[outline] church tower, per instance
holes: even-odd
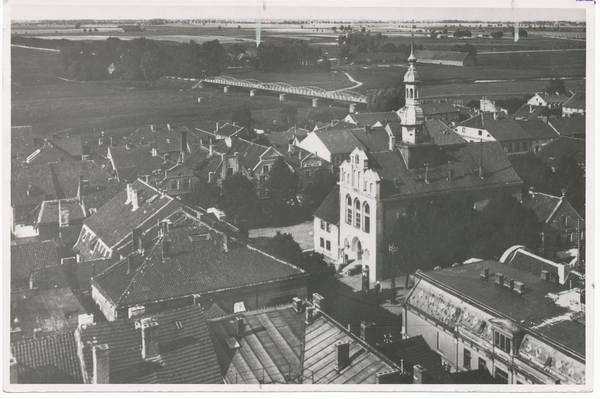
[[[424,113],[420,103],[418,91],[421,82],[421,78],[415,67],[417,59],[414,54],[414,46],[411,41],[411,53],[408,59],[409,65],[408,70],[404,76],[405,90],[405,106],[397,112],[402,128],[402,142],[412,144],[419,144],[425,142],[424,131]]]

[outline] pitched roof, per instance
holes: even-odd
[[[133,146],[150,146],[150,148],[156,148],[160,154],[176,152],[180,152],[181,148],[181,143],[182,133],[185,133],[186,140],[187,144],[186,149],[187,153],[193,153],[201,143],[200,138],[193,132],[185,126],[171,126],[171,131],[166,127],[155,125],[155,130],[149,129],[139,129],[125,139],[125,144],[129,144]]]
[[[355,123],[362,127],[369,125],[374,126],[378,121],[384,126],[386,125],[385,121],[391,122],[392,121],[398,121],[399,119],[397,114],[392,111],[387,112],[379,112],[357,113],[351,114],[349,115]]]
[[[243,167],[249,170],[253,170],[257,166],[260,161],[260,157],[269,149],[269,147],[255,143],[242,139],[236,139],[227,153],[227,155],[234,155],[236,152],[239,153],[239,160]]]
[[[308,131],[304,129],[298,129],[294,130],[294,126],[286,131],[273,132],[269,132],[267,136],[271,145],[275,148],[284,149],[282,150],[287,151],[288,146],[291,139],[296,138],[299,142],[306,138]]]
[[[46,199],[57,199],[57,191],[50,167],[47,165],[35,165],[33,166],[13,166],[11,169],[11,205],[15,207],[40,204]]]
[[[440,114],[455,113],[461,112],[453,106],[453,105],[449,103],[427,102],[421,104],[422,109],[425,116],[431,116]]]
[[[27,156],[26,160],[29,165],[36,165],[68,161],[74,161],[76,158],[71,155],[67,152],[51,143],[45,143],[43,146],[37,149],[33,152]]]
[[[532,139],[537,140],[543,139],[544,140],[552,140],[558,138],[559,136],[553,128],[546,123],[540,119],[534,118],[535,119],[523,120],[519,120],[515,122],[530,135]]]
[[[467,143],[448,146],[409,146],[412,151],[410,162],[412,168],[408,168],[401,154],[402,149],[391,151],[371,152],[370,156],[374,161],[373,167],[382,179],[381,186],[381,197],[402,196],[418,196],[458,189],[463,190],[475,190],[480,188],[522,184],[521,180],[510,164],[499,143],[495,142],[485,143]],[[425,162],[429,162],[428,175],[428,183],[425,182]],[[483,172],[483,179],[479,177],[479,167],[481,161]],[[447,178],[451,169],[453,177],[449,182]]]
[[[529,195],[524,198],[521,203],[525,207],[531,209],[534,211],[540,222],[545,223],[554,213],[558,207],[561,202],[562,198],[543,193],[536,192]]]
[[[13,286],[20,279],[28,279],[31,273],[37,270],[47,267],[56,265],[60,263],[59,257],[53,240],[43,241],[17,245],[11,245],[11,281]]]
[[[33,284],[34,288],[43,289],[50,289],[55,287],[60,288],[70,288],[75,291],[82,291],[89,290],[91,286],[90,279],[96,275],[100,274],[105,270],[114,265],[115,261],[110,259],[102,259],[93,261],[81,262],[77,262],[74,264],[67,263],[38,270],[33,274]]]
[[[540,96],[544,102],[549,103],[563,103],[568,102],[569,98],[566,94],[562,93],[553,93],[539,92],[535,94],[539,96]]]
[[[365,149],[369,151],[378,151],[385,150],[389,148],[389,135],[385,128],[386,127],[379,127],[375,128],[371,128],[368,134],[365,128],[355,128],[350,130],[353,135],[360,141]]]
[[[499,116],[497,120],[494,119],[493,113],[482,113],[458,124],[459,128],[463,126],[477,129],[486,130],[498,141],[526,140],[531,139],[531,135],[517,122],[522,122],[511,118]]]
[[[337,130],[331,129],[333,130],[318,130],[312,133],[317,136],[328,150],[333,154],[341,154],[350,153],[357,147],[361,147],[362,145],[361,141],[348,129]]]
[[[260,380],[264,383],[282,383],[299,382],[299,378],[302,374],[301,363],[305,329],[303,314],[296,313],[290,305],[245,312],[212,320],[208,322],[210,334],[219,362],[222,374],[227,383],[236,383],[257,384]],[[244,321],[244,333],[242,337],[237,337],[235,320],[239,315]]]
[[[81,136],[71,136],[67,137],[63,137],[55,140],[52,140],[52,144],[57,147],[63,150],[73,157],[80,158],[83,154],[83,142]]]
[[[225,251],[222,234],[199,222],[191,226],[171,228],[168,233],[168,258],[162,257],[162,246],[165,238],[161,237],[143,259],[139,256],[135,256],[135,272],[127,274],[127,259],[117,262],[114,266],[95,278],[95,282],[117,306],[126,306],[229,289],[306,276],[305,272],[292,265],[230,238],[229,249]]]
[[[461,62],[465,60],[469,55],[469,53],[465,52],[442,51],[426,50],[415,50],[415,57],[419,60],[436,60],[457,61]]]
[[[362,61],[366,60],[375,61],[398,60],[406,60],[406,55],[401,52],[393,52],[387,53],[381,52],[383,53],[358,53],[354,55],[354,61]]]
[[[384,345],[382,350],[389,358],[397,363],[403,362],[404,368],[410,370],[416,365],[420,365],[426,369],[430,376],[434,378],[436,383],[441,384],[453,384],[452,380],[442,365],[441,356],[430,348],[422,335],[419,335]]]
[[[15,157],[19,154],[26,156],[31,153],[34,149],[34,141],[32,129],[31,124],[27,126],[11,126],[11,157]]]
[[[142,355],[142,337],[141,328],[136,327],[144,317],[110,322],[92,324],[79,329],[85,368],[89,384],[93,375],[93,366],[91,341],[109,346],[109,383],[146,384],[217,384],[223,381],[204,317],[200,306],[190,306],[163,313],[151,315],[151,319],[158,323],[159,356],[157,360],[143,360]]]
[[[572,117],[570,118],[566,117],[562,118],[549,119],[548,123],[562,136],[576,136],[585,137],[586,133],[586,117]]]
[[[106,188],[110,184],[112,184],[112,177],[101,167],[93,161],[89,160],[80,160],[71,162],[62,162],[50,165],[52,171],[56,182],[56,186],[60,188],[60,193],[64,196],[60,198],[71,198],[76,197],[79,187],[79,176],[83,176],[85,182],[83,195],[89,192],[92,192]]]
[[[586,110],[586,94],[584,91],[583,93],[579,92],[580,93],[575,93],[570,99],[563,104],[563,108],[570,108]]]
[[[428,134],[432,139],[434,144],[441,145],[446,145],[461,144],[466,142],[461,136],[454,132],[454,130],[444,123],[436,119],[432,119],[425,122],[425,129]]]
[[[235,125],[230,123],[225,123],[217,129],[213,134],[230,137],[239,134],[239,132],[243,130],[244,128],[245,127]]]
[[[559,294],[564,288],[551,282],[511,266],[488,260],[429,272],[418,272],[417,276],[421,278],[407,299],[407,303],[420,309],[447,325],[453,327],[458,325],[471,330],[476,327],[470,324],[472,320],[461,311],[452,313],[441,311],[440,303],[445,303],[448,310],[452,307],[462,308],[463,297],[468,299],[469,303],[478,303],[487,307],[486,314],[492,311],[499,317],[511,320],[527,330],[543,336],[572,351],[581,357],[585,357],[585,325],[567,316],[573,313],[571,309],[557,304],[553,294]],[[490,277],[499,272],[505,277],[524,283],[525,295],[520,295],[505,287],[494,283],[494,278],[482,279],[480,275],[483,268],[488,268]],[[436,301],[428,302],[429,295],[435,295]],[[553,319],[565,321],[555,324],[548,322]],[[484,323],[486,316],[482,314],[479,320]],[[453,290],[454,294],[447,294],[448,289]]]
[[[521,247],[516,249],[511,253],[507,257],[502,263],[504,263],[522,271],[538,277],[541,275],[542,269],[552,273],[558,273],[560,265],[531,253],[525,248]]]
[[[222,155],[217,153],[213,153],[213,154],[204,159],[199,163],[195,166],[195,170],[196,176],[205,180],[208,181],[210,172],[214,173],[217,175],[219,174],[217,172],[220,167],[223,161]]]
[[[531,119],[536,118],[542,116],[546,116],[550,115],[551,111],[547,106],[543,106],[533,105],[525,103],[512,115],[516,119]]]
[[[124,204],[127,200],[127,190],[122,191],[110,200],[96,212],[84,221],[84,225],[88,227],[102,242],[110,248],[122,241],[131,233],[133,229],[148,223],[153,224],[162,217],[166,217],[180,207],[180,202],[167,195],[163,195],[151,186],[137,179],[132,185],[132,189],[138,192],[138,208],[134,211],[131,204]]]
[[[318,208],[314,213],[314,216],[327,222],[335,225],[339,225],[340,220],[340,187],[336,184],[328,195]]]
[[[18,383],[31,384],[56,384],[79,383],[83,382],[77,354],[77,349],[73,331],[52,335],[30,340],[25,340],[11,343],[11,352],[18,364]]]
[[[563,158],[572,158],[579,164],[585,165],[586,159],[585,155],[586,153],[586,140],[569,137],[560,137],[549,144],[544,145],[536,155],[538,157],[544,161],[549,165],[553,167],[557,166]]]
[[[78,221],[82,221],[85,217],[85,213],[81,202],[75,199],[67,199],[65,200],[55,200],[45,201],[41,204],[40,211],[38,215],[37,223],[39,224],[60,223],[60,211],[68,211],[69,217],[69,224]]]
[[[99,189],[94,191],[88,189],[84,190],[84,202],[87,213],[92,209],[99,209],[110,200],[116,196],[119,192],[123,191],[126,187],[126,183],[112,183],[103,189]]]

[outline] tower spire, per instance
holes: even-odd
[[[414,19],[413,21],[413,25],[411,25],[411,51],[408,60],[411,65],[413,65],[417,59],[414,54],[414,28],[413,30],[414,24]]]

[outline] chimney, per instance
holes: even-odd
[[[480,164],[478,168],[478,175],[480,179],[483,179],[483,168],[481,164]]]
[[[429,163],[425,163],[424,166],[425,164],[425,183],[428,184],[429,184],[428,174],[429,168]]]
[[[300,313],[304,310],[304,306],[303,302],[300,298],[296,297],[295,296],[292,300],[292,302],[293,308],[295,312]]]
[[[391,134],[389,137],[389,150],[392,151],[395,149],[396,143],[396,139],[395,135]]]
[[[495,111],[494,110],[493,115],[494,120],[498,120],[498,113],[499,112]]]
[[[540,278],[545,281],[548,281],[549,279],[549,272],[547,270],[543,270],[542,269]]]
[[[375,383],[380,384],[395,384],[399,383],[400,378],[401,370],[397,369],[393,369],[385,371],[384,371],[377,373],[376,374],[377,382]]]
[[[503,285],[504,277],[502,273],[495,273],[495,284],[502,286]]]
[[[137,210],[139,206],[138,201],[138,191],[133,189],[131,191],[131,195],[132,211],[133,211]]]
[[[223,240],[223,248],[225,252],[228,252],[230,248],[230,239],[229,235],[225,232],[222,232]]]
[[[132,231],[132,248],[133,252],[137,252],[142,250],[143,246],[141,229],[139,228],[134,228]]]
[[[126,150],[130,150],[132,147],[131,143],[129,142],[127,142],[126,145]]]
[[[187,132],[185,131],[181,131],[180,144],[180,151],[183,155],[183,153],[187,153]]]
[[[449,181],[449,182],[453,180],[454,173],[453,169],[449,169],[448,172],[447,181]]]
[[[480,277],[484,278],[488,278],[489,276],[489,268],[486,267],[481,270]]]
[[[113,144],[114,136],[110,136],[109,139],[109,143],[110,147],[113,147]]]
[[[238,338],[242,338],[244,335],[245,326],[244,325],[244,319],[241,317],[236,317],[235,321],[236,331],[236,335]]]
[[[133,271],[134,267],[134,258],[133,254],[129,254],[127,258],[127,270],[126,274],[128,275]]]
[[[522,282],[518,281],[514,281],[514,291],[520,294],[523,294],[524,292],[524,285]]]
[[[512,278],[506,277],[503,282],[504,286],[508,288],[512,291],[514,288],[514,281]]]
[[[171,126],[168,122],[167,124],[167,128],[170,132],[171,129],[172,131]]]
[[[212,155],[214,152],[214,146],[211,142],[209,145],[209,155]]]
[[[316,312],[316,308],[312,306],[310,306],[306,308],[306,324],[310,324],[314,319],[315,314]]]
[[[152,156],[154,157],[158,156],[158,152],[157,148],[152,148],[151,151]]]
[[[533,105],[530,104],[529,111],[529,113],[532,113],[534,109]]]
[[[365,133],[369,134],[370,132],[371,134],[371,125],[369,124],[368,123],[365,127]]]
[[[93,367],[93,371],[92,384],[109,384],[109,371],[110,373],[109,364],[109,347],[105,343],[100,345],[95,345],[92,347]]]
[[[335,363],[335,370],[339,372],[344,368],[350,364],[350,355],[349,357],[350,350],[350,345],[348,341],[339,341],[335,343],[335,356],[336,354]]]
[[[325,298],[321,295],[318,293],[313,293],[313,305],[320,309],[324,309],[326,304],[325,302]]]
[[[209,183],[213,183],[214,181],[214,172],[209,172],[208,175],[208,181]],[[212,145],[211,146],[212,148]]]
[[[303,154],[302,150],[299,150],[299,159],[302,160],[303,158]]]
[[[220,123],[216,122],[216,128],[215,132],[217,132],[219,129],[219,124]]]
[[[132,199],[132,190],[133,192],[132,184],[130,183],[128,183],[126,188],[127,198],[125,203],[126,205],[131,203]]]
[[[59,225],[60,227],[69,226],[69,219],[70,213],[68,209],[62,209],[60,206],[61,204],[59,199]]]
[[[376,326],[374,323],[370,322],[363,321],[361,324],[361,339],[367,343],[368,344],[374,346],[376,342]]]
[[[145,314],[145,306],[141,305],[139,306],[135,306],[128,309],[128,318],[130,319],[136,317],[141,316]]]
[[[415,365],[413,368],[413,384],[431,384],[431,379],[429,373],[425,368],[420,365]]]
[[[146,360],[155,358],[159,356],[158,328],[158,323],[150,318],[141,320],[142,340],[142,357]]]
[[[78,328],[83,328],[88,325],[90,325],[94,323],[94,315],[92,314],[81,314],[79,315],[78,316]]]

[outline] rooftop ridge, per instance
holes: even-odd
[[[244,244],[246,247],[268,257],[275,260],[292,267],[293,268],[301,272],[302,273],[307,273],[306,271],[297,266],[292,264],[293,263],[288,262],[269,254],[254,247],[249,244]]]

